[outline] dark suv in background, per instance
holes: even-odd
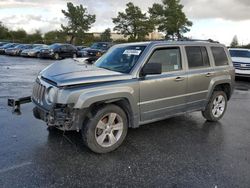
[[[67,58],[76,58],[77,56],[77,50],[73,45],[69,44],[66,44],[56,43],[54,44],[49,46],[48,49],[41,49],[40,54],[39,52],[39,57],[42,58],[50,58],[58,60],[58,59]]]
[[[92,44],[89,48],[85,48],[82,50],[78,51],[78,56],[81,57],[91,57],[95,59],[95,60],[99,58],[101,56],[112,46],[113,46],[113,43],[109,42],[99,42]]]

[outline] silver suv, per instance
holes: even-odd
[[[178,42],[157,41],[153,42],[131,43],[115,45],[93,65],[76,59],[66,60],[53,64],[40,72],[35,82],[32,96],[16,100],[9,99],[9,105],[14,107],[15,111],[19,111],[20,104],[31,101],[35,104],[34,116],[46,122],[48,126],[48,130],[59,129],[66,131],[71,130],[81,131],[85,144],[93,151],[99,153],[109,152],[117,148],[125,139],[128,128],[136,128],[141,125],[188,112],[201,111],[204,118],[210,121],[217,121],[223,117],[227,107],[227,103],[233,92],[235,72],[228,51],[225,46],[218,43],[206,42],[190,42],[186,41]]]

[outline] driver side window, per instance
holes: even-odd
[[[161,63],[162,65],[162,72],[168,72],[182,70],[181,59],[180,49],[177,47],[175,48],[164,48],[156,49],[151,56],[148,62],[149,63]]]

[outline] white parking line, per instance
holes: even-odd
[[[11,166],[6,168],[0,169],[0,174],[3,173],[13,170],[26,166],[30,165],[33,163],[31,162],[26,162],[16,165]]]

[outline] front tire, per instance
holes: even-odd
[[[118,148],[122,143],[127,135],[128,123],[127,117],[125,113],[119,106],[115,105],[106,105],[108,106],[101,107],[95,114],[91,119],[89,119],[86,125],[83,125],[82,132],[83,139],[86,145],[87,146],[93,151],[97,153],[106,153],[114,150]]]
[[[61,59],[60,58],[59,54],[57,53],[54,54],[54,59],[57,60]]]
[[[74,58],[77,58],[77,54],[74,53],[72,57],[72,58],[76,59]]]
[[[205,110],[203,111],[202,112],[203,117],[209,121],[214,122],[216,122],[220,120],[223,116],[226,110],[227,106],[227,97],[225,93],[226,92],[220,91],[214,91],[207,105]]]

